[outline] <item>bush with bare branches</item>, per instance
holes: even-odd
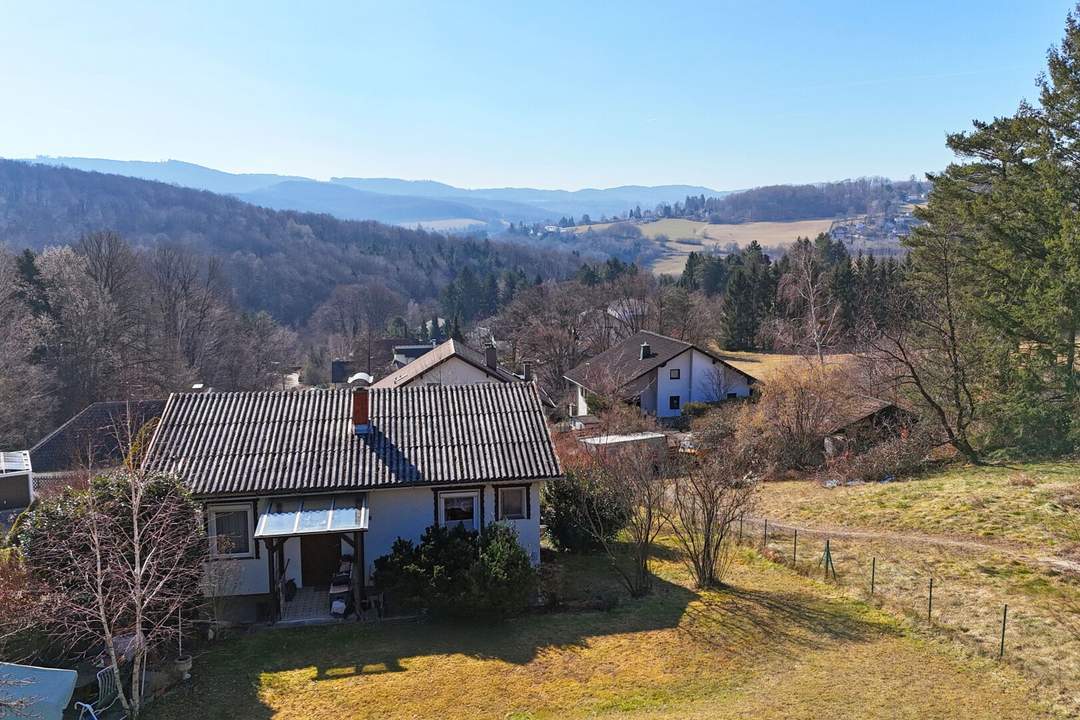
[[[736,441],[741,450],[764,459],[773,471],[793,469],[805,470],[819,466],[823,459],[823,441],[832,423],[842,414],[846,399],[841,389],[844,385],[841,369],[830,366],[809,365],[775,373],[764,387],[759,402],[745,406],[736,429]]]
[[[664,505],[664,512],[677,543],[683,552],[683,557],[699,588],[713,587],[722,582],[730,557],[731,528],[744,513],[752,509],[758,482],[757,470],[749,457],[729,446],[704,458],[696,458],[683,463],[673,482]]]
[[[589,538],[589,544],[600,547],[608,557],[628,592],[636,597],[648,594],[652,581],[649,566],[653,543],[664,525],[662,506],[668,485],[664,448],[650,443],[636,442],[586,449],[574,436],[566,435],[557,445],[568,483],[573,487],[565,491],[580,499],[576,504],[578,529]],[[601,434],[625,433],[648,428],[650,422],[632,409],[625,409],[620,403],[619,408],[601,418]]]
[[[19,545],[25,565],[29,590],[44,601],[40,629],[61,648],[80,651],[103,646],[115,673],[121,702],[129,716],[137,716],[143,703],[142,671],[152,653],[177,637],[179,612],[192,611],[202,602],[203,567],[209,552],[200,510],[183,484],[174,477],[125,469],[95,478],[87,491],[68,491],[56,499],[45,500],[32,512],[19,534]],[[131,661],[131,689],[124,689],[119,669],[123,660]]]

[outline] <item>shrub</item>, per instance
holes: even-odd
[[[623,504],[606,493],[603,488],[595,487],[591,492],[582,481],[577,472],[567,469],[564,477],[544,483],[542,494],[542,515],[550,538],[558,549],[574,552],[582,552],[597,549],[602,545],[602,540],[596,537],[593,524],[589,520],[590,516],[602,519],[595,526],[604,528],[611,536],[603,539],[611,541],[626,524],[627,519]]]
[[[836,389],[844,385],[838,368],[812,366],[804,368],[795,368],[776,373],[762,391],[758,403],[744,407],[734,436],[741,450],[762,458],[777,472],[792,469],[803,470],[817,467],[823,462],[823,441],[829,427],[836,418],[843,415],[844,399]]]
[[[505,524],[497,523],[487,527],[482,534],[456,527],[431,526],[425,531],[418,545],[400,537],[396,540],[389,554],[375,560],[374,582],[377,588],[388,595],[395,606],[406,609],[425,608],[436,615],[463,616],[506,617],[524,611],[537,586],[537,575],[526,552],[519,544],[514,530]]]
[[[911,474],[919,470],[927,460],[933,444],[926,434],[916,429],[903,436],[877,444],[866,451],[850,458],[838,460],[827,471],[827,475],[841,482],[878,482],[888,478],[896,478]]]
[[[681,415],[690,418],[698,418],[707,414],[714,406],[708,403],[702,402],[689,402],[682,406]]]
[[[693,419],[691,426],[694,438],[694,447],[699,450],[705,451],[718,449],[733,439],[739,424],[739,418],[744,406],[733,404],[727,404],[712,408],[702,416]]]
[[[496,523],[487,527],[479,539],[479,555],[470,571],[477,612],[501,618],[512,616],[524,611],[537,590],[538,577],[528,555],[518,542],[515,530],[505,523]]]

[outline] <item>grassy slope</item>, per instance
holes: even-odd
[[[531,616],[500,626],[439,623],[415,624],[344,625],[263,632],[223,644],[196,661],[192,685],[169,696],[150,713],[152,718],[317,718],[326,717],[555,718],[606,715],[658,718],[898,718],[1022,718],[1051,717],[1036,701],[1031,687],[1008,667],[968,655],[954,645],[923,638],[892,616],[743,551],[731,573],[731,591],[699,594],[687,590],[683,568],[670,560],[659,563],[660,587],[647,600],[625,603],[611,612],[573,611]],[[611,587],[612,581],[595,558],[564,558],[546,565],[547,582],[570,602]]]
[[[1080,466],[1074,463],[1033,463],[1014,468],[951,468],[903,483],[875,484],[828,489],[810,481],[769,483],[762,494],[757,514],[772,519],[769,548],[789,559],[793,548],[791,532],[776,529],[777,520],[800,526],[799,555],[802,570],[817,574],[825,534],[807,534],[805,527],[831,530],[831,549],[842,582],[861,598],[868,591],[871,560],[877,559],[876,591],[889,608],[925,618],[929,577],[934,577],[934,622],[947,633],[986,653],[997,653],[1003,604],[1008,604],[1007,657],[1028,675],[1046,686],[1060,706],[1080,715],[1080,580],[1075,573],[1046,561],[1050,559],[1080,560],[1077,553],[1080,528]],[[869,536],[844,534],[848,530],[869,531]]]
[[[1045,552],[1068,552],[1080,542],[1080,523],[1076,517],[1080,507],[1080,466],[1075,463],[1036,463],[1013,467],[956,468],[930,474],[913,482],[875,484],[827,489],[815,483],[801,482],[770,483],[761,499],[760,514],[826,526],[830,525],[923,532],[929,534],[1007,542]]]

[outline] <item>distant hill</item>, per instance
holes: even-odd
[[[237,194],[250,192],[289,180],[308,180],[306,178],[273,174],[234,174],[176,160],[168,160],[155,162],[141,161],[123,161],[93,158],[37,156],[31,162],[89,171],[121,175],[156,181],[223,194]]]
[[[305,180],[290,180],[236,195],[240,199],[258,205],[275,209],[327,213],[341,218],[358,220],[371,219],[394,224],[406,224],[451,218],[473,218],[480,225],[500,219],[494,211],[481,212],[475,207],[468,204],[446,200],[390,195],[358,190],[343,185]]]
[[[234,174],[176,160],[152,162],[70,157],[39,157],[30,162],[128,176],[236,196],[251,202],[278,209],[326,212],[345,219],[371,219],[394,224],[414,225],[419,222],[472,218],[496,231],[506,222],[546,222],[564,216],[588,214],[597,219],[604,215],[614,216],[637,206],[648,210],[661,203],[674,203],[687,195],[721,197],[728,193],[698,186],[676,185],[654,186],[624,186],[607,189],[584,189],[575,191],[522,188],[465,189],[429,180],[418,181],[389,178],[336,177],[327,182],[302,177],[271,174]],[[356,195],[340,192],[342,187],[366,193]]]
[[[150,248],[163,243],[179,244],[220,258],[241,307],[250,310],[267,310],[282,322],[301,323],[337,284],[378,280],[407,297],[421,302],[436,299],[440,290],[466,266],[491,271],[523,269],[531,276],[560,277],[572,271],[578,263],[568,255],[511,244],[462,239],[368,221],[346,221],[324,214],[272,210],[240,201],[234,197],[123,176],[0,159],[0,242],[16,249],[75,243],[86,232],[114,229],[134,244]],[[343,193],[358,193],[343,186],[334,186]]]
[[[703,207],[696,208],[697,213],[712,223],[736,223],[765,221],[778,222],[841,217],[866,214],[896,214],[903,206],[924,201],[931,185],[927,182],[913,180],[897,181],[877,177],[815,184],[767,186],[730,194],[716,201],[707,200]]]
[[[605,215],[614,216],[639,206],[643,209],[651,209],[662,203],[681,201],[688,195],[720,198],[730,193],[699,186],[681,185],[646,186],[630,185],[604,189],[583,189],[574,191],[525,188],[498,188],[464,189],[432,181],[412,181],[384,178],[361,178],[335,177],[330,181],[362,190],[432,198],[441,197],[485,203],[495,200],[533,206],[542,210],[548,220],[564,216],[588,214],[597,219]]]

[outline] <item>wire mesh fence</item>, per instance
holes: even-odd
[[[737,537],[740,543],[754,548],[772,560],[790,567],[802,574],[860,593],[867,600],[901,612],[918,623],[926,623],[970,644],[984,654],[1000,658],[1014,656],[1043,676],[1051,676],[1074,689],[1069,699],[1080,706],[1080,636],[1066,615],[1080,611],[1080,603],[1071,606],[1068,591],[1080,599],[1080,590],[1074,580],[1048,581],[1054,573],[1042,574],[1020,560],[1002,555],[982,557],[960,542],[943,546],[912,544],[888,533],[858,533],[825,530],[778,522],[767,517],[740,517]]]

